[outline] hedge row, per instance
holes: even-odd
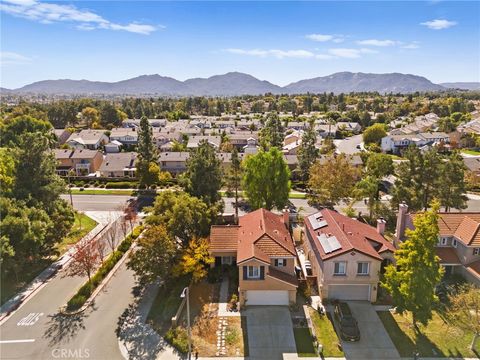
[[[179,352],[184,354],[188,352],[188,335],[186,330],[182,328],[178,327],[174,328],[172,328],[168,330],[165,336],[165,340],[171,345],[179,351]]]
[[[128,250],[131,246],[133,241],[139,236],[143,229],[143,226],[136,226],[129,236],[128,234],[115,251],[111,253],[108,257],[102,264],[90,281],[87,281],[67,303],[67,311],[75,311],[82,307],[96,288],[103,280]]]

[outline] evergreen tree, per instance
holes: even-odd
[[[234,147],[231,156],[231,166],[230,166],[227,178],[227,184],[228,188],[233,190],[234,194],[235,204],[235,218],[238,222],[238,192],[240,187],[241,181],[241,163],[238,155],[238,151],[236,147]]]
[[[138,131],[138,140],[137,149],[138,157],[136,165],[138,177],[141,185],[149,186],[159,181],[160,169],[158,163],[158,153],[153,140],[152,129],[146,117],[142,117],[140,123],[140,127]]]
[[[260,143],[263,149],[267,150],[272,147],[282,148],[285,135],[284,134],[284,128],[278,115],[276,112],[271,112],[267,117],[264,128],[260,131]]]
[[[441,181],[438,182],[438,196],[441,206],[445,206],[445,211],[448,212],[451,208],[460,209],[465,209],[467,206],[466,188],[465,179],[465,173],[467,169],[460,154],[454,153],[449,158],[449,159],[441,164]]]
[[[417,321],[426,325],[432,316],[432,311],[437,300],[435,289],[442,277],[443,271],[435,251],[435,247],[438,241],[439,230],[438,225],[438,218],[439,203],[434,202],[431,209],[422,214],[416,215],[413,222],[414,230],[407,229],[406,234],[407,238],[395,253],[396,265],[392,264],[386,267],[385,278],[381,285],[391,293],[397,312],[401,313],[408,311],[412,313],[413,326],[418,330]]]
[[[314,164],[319,155],[319,150],[315,147],[316,141],[316,134],[313,123],[312,121],[302,136],[302,141],[300,147],[298,155],[298,164],[300,172],[300,178],[304,181],[308,181],[310,167]]]

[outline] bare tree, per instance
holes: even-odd
[[[101,239],[96,239],[95,242],[95,246],[99,256],[101,263],[103,263],[106,256],[106,245],[104,241],[101,241]]]
[[[137,218],[137,212],[135,206],[134,207],[131,203],[130,205],[126,207],[124,211],[125,217],[125,219],[129,221],[130,227],[130,231],[133,231],[133,225],[135,222]]]
[[[109,224],[109,227],[106,233],[106,238],[111,251],[114,252],[116,247],[117,242],[118,230],[116,222],[116,221],[111,213],[108,220]]]
[[[124,239],[127,236],[128,232],[128,221],[125,216],[126,215],[122,214],[120,219],[119,222],[120,229],[122,233]]]
[[[75,245],[75,251],[72,257],[72,262],[69,268],[69,276],[87,276],[91,283],[91,276],[93,272],[96,268],[99,263],[99,253],[94,241],[89,241],[86,245],[78,244]]]

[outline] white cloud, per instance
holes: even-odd
[[[357,44],[361,45],[372,46],[385,47],[389,46],[393,46],[397,44],[397,41],[391,40],[385,40],[371,39],[367,39],[369,40],[365,40],[357,41]]]
[[[457,25],[457,22],[444,19],[434,19],[434,20],[423,22],[420,24],[426,26],[431,29],[436,30],[446,29],[451,27]]]
[[[354,49],[356,48],[333,48],[328,50],[328,53],[334,56],[342,58],[360,58],[362,54],[370,54],[379,53],[375,50],[374,50],[366,48]]]
[[[417,41],[413,41],[413,42],[406,44],[402,45],[401,48],[406,49],[416,49],[420,48],[419,42]]]
[[[340,43],[344,41],[344,39],[343,35],[320,34],[309,34],[305,36],[305,37],[310,40],[318,42],[324,42],[331,41],[336,43]]]
[[[226,49],[224,51],[235,54],[252,56],[261,57],[275,57],[280,59],[285,58],[313,58],[316,56],[313,52],[306,50],[298,49],[300,50],[286,50],[270,49],[266,50],[262,49],[252,49],[250,50],[234,48]]]
[[[29,63],[33,60],[32,59],[28,57],[14,52],[13,52],[4,51],[0,52],[0,63],[3,67],[3,65],[22,64],[26,64]]]
[[[51,3],[40,2],[37,0],[3,0],[0,4],[0,11],[11,15],[46,24],[57,22],[66,22],[79,23],[76,28],[82,30],[105,29],[130,32],[147,35],[162,27],[136,23],[135,22],[123,25],[112,22],[93,12],[88,10],[80,9],[72,5],[68,5]]]

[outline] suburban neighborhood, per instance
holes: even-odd
[[[1,0],[2,49],[0,53],[0,359],[33,360],[72,359],[117,360],[296,360],[306,358],[330,360],[480,360],[480,81],[479,2],[200,2],[88,2],[37,0]]]

